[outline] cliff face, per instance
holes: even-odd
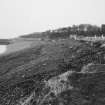
[[[100,44],[98,47],[97,44],[93,42],[88,42],[84,41],[84,42],[71,39],[65,39],[63,40],[38,40],[40,41],[33,40],[31,46],[24,49],[18,50],[11,53],[5,54],[2,56],[0,56],[0,105],[104,105],[105,103],[105,69],[104,71],[105,65],[105,47]]]

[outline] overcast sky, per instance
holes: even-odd
[[[42,31],[50,29],[53,29],[61,27],[73,25],[74,24],[87,23],[99,25],[103,23],[105,23],[105,0],[0,0],[0,38],[11,38],[16,37],[20,35],[26,34],[38,31]]]

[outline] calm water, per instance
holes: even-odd
[[[6,45],[0,45],[0,54],[3,54],[6,50]]]

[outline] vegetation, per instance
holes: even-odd
[[[33,33],[28,35],[20,36],[23,38],[39,38],[46,39],[47,38],[52,39],[67,38],[71,35],[84,36],[92,37],[95,36],[103,36],[101,35],[105,36],[105,24],[102,24],[101,27],[95,25],[85,24],[81,24],[79,25],[75,25],[67,27],[60,28],[55,30],[46,30],[48,31],[38,33],[37,31],[37,33]]]
[[[105,42],[103,41],[96,42],[92,42],[76,40],[68,38],[69,36],[68,32],[74,32],[73,30],[69,30],[73,28],[68,28],[58,29],[56,30],[44,32],[43,35],[48,36],[48,34],[50,39],[62,39],[60,40],[49,41],[43,40],[46,43],[39,45],[30,47],[23,50],[19,50],[18,52],[14,52],[7,55],[0,56],[0,105],[105,105],[105,50]],[[29,38],[32,36],[28,37]]]
[[[92,37],[93,36],[103,36],[101,35],[105,36],[105,25],[103,25],[100,27],[94,25],[86,24],[82,24],[78,25],[73,25],[72,27],[62,28],[55,30],[54,30],[50,32],[51,31],[46,32],[46,34],[48,34],[50,38],[60,38],[58,37],[63,38],[67,38],[71,35],[84,36]]]

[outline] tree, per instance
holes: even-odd
[[[105,24],[102,24],[101,29],[103,35],[105,36]]]

